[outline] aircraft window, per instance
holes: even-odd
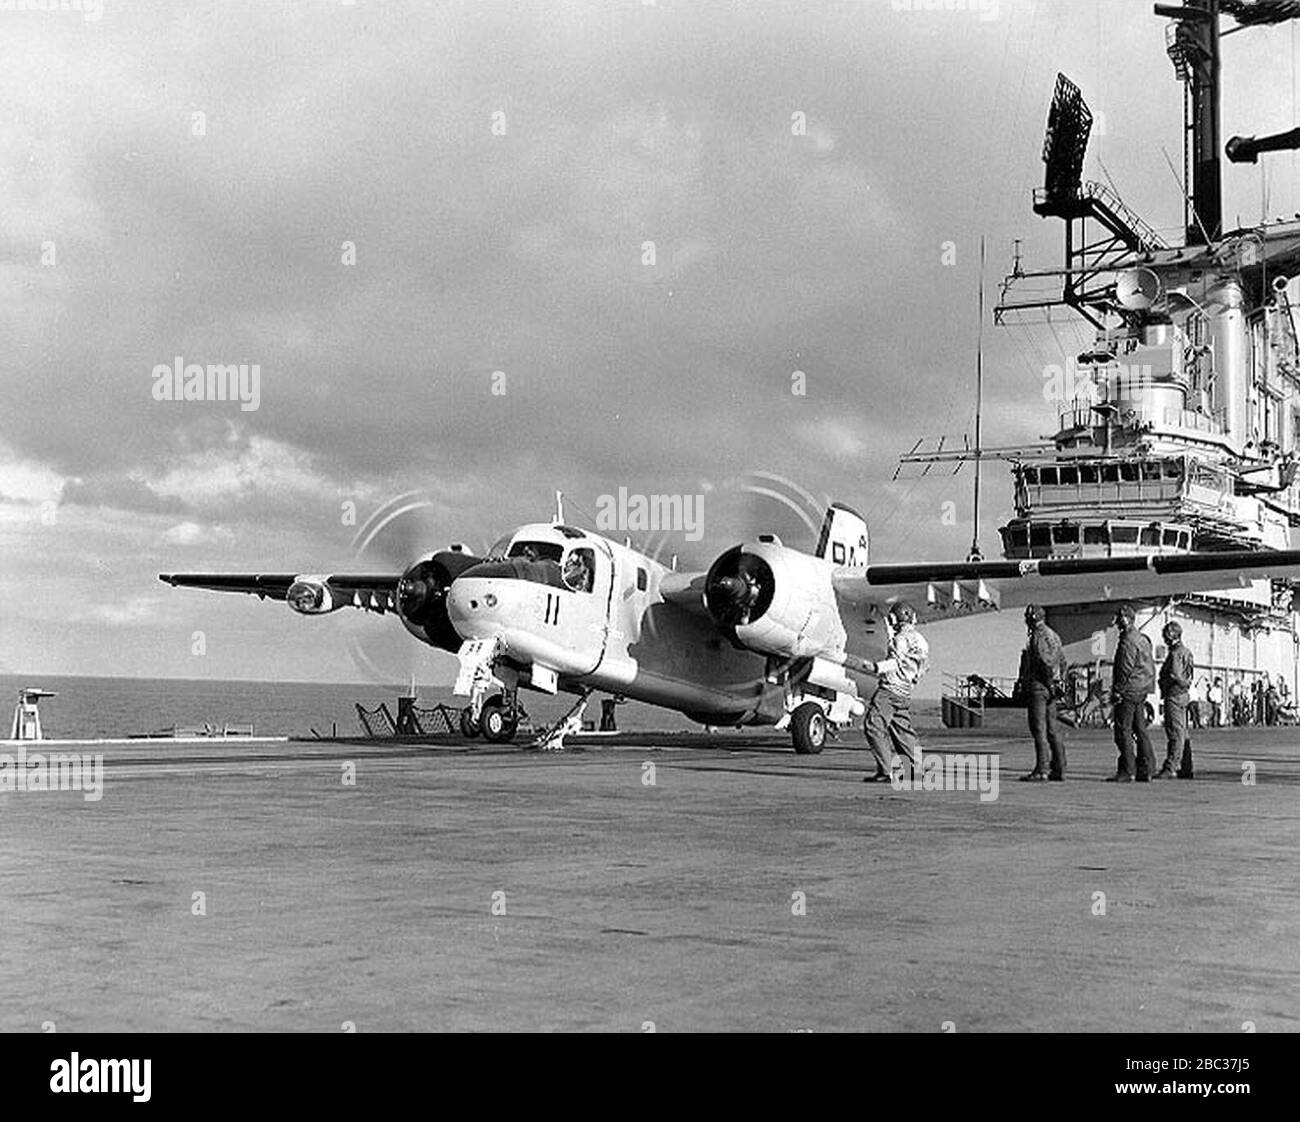
[[[1073,545],[1079,542],[1079,527],[1074,524],[1062,523],[1054,527],[1053,535],[1056,543],[1064,545]]]
[[[1121,465],[1121,477],[1124,482],[1137,482],[1139,479],[1139,465],[1132,463],[1125,463]]]
[[[1166,460],[1164,463],[1164,477],[1168,479],[1181,479],[1183,475],[1182,462],[1178,460]]]
[[[1179,535],[1178,531],[1166,528],[1163,532],[1163,544],[1172,547],[1176,547],[1179,542]]]
[[[488,558],[498,559],[506,557],[511,538],[511,535],[506,535],[494,543],[489,549],[485,556]]]
[[[1110,530],[1112,543],[1119,544],[1134,545],[1138,543],[1139,527],[1135,526],[1122,526],[1112,525]]]
[[[1142,464],[1142,475],[1145,480],[1155,481],[1159,481],[1162,476],[1161,464],[1158,462],[1150,462]]]
[[[1032,524],[1030,528],[1030,544],[1031,548],[1050,548],[1051,543],[1050,532],[1050,527],[1046,524]]]
[[[575,548],[569,552],[564,562],[562,571],[565,585],[573,591],[584,592],[591,592],[593,588],[595,568],[594,551],[588,548]]]
[[[563,547],[557,543],[530,541],[517,541],[509,548],[508,557],[522,557],[529,560],[545,560],[559,562],[563,552]]]
[[[1094,465],[1082,465],[1079,469],[1081,482],[1087,484],[1096,484],[1098,481],[1098,468]]]
[[[1022,526],[1009,528],[1005,531],[1008,548],[1022,550],[1027,546],[1028,540],[1028,535],[1025,527]]]
[[[1074,467],[1062,467],[1060,470],[1060,482],[1064,485],[1075,485],[1078,481],[1078,469]]]
[[[1035,468],[1027,468],[1024,469],[1024,480],[1027,485],[1038,485],[1038,470]]]
[[[1057,485],[1058,479],[1056,467],[1043,467],[1040,472],[1041,481],[1043,485],[1053,486]]]
[[[1190,531],[1182,531],[1179,535],[1179,543],[1181,548],[1185,549],[1189,549],[1191,545],[1191,535]]]
[[[1102,465],[1101,472],[1101,477],[1103,482],[1110,483],[1115,483],[1119,481],[1119,472],[1118,465],[1112,464]]]
[[[1107,532],[1104,525],[1088,525],[1084,527],[1084,545],[1108,545],[1108,540]]]
[[[1141,545],[1148,546],[1158,547],[1161,543],[1161,533],[1159,527],[1154,525],[1142,528],[1141,533]]]
[[[637,575],[636,586],[638,591],[646,591],[648,584],[648,579],[646,570],[642,568],[637,568]]]

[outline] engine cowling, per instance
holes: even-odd
[[[452,625],[447,612],[447,592],[456,577],[483,559],[466,552],[447,550],[438,552],[411,565],[398,582],[395,599],[397,612],[405,628],[418,639],[435,647],[454,652],[460,648],[462,640]]]
[[[739,646],[760,653],[784,657],[802,657],[843,649],[846,637],[831,581],[832,567],[823,560],[787,548],[775,541],[761,541],[733,547],[715,560],[706,577],[704,595],[706,607],[718,628]]]

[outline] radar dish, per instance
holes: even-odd
[[[1118,276],[1116,282],[1116,299],[1119,305],[1128,311],[1144,311],[1150,309],[1161,296],[1161,283],[1157,274],[1149,268],[1140,267],[1123,271]]]

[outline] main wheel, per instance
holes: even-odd
[[[475,721],[472,714],[472,709],[467,706],[461,710],[459,721],[462,735],[467,738],[474,738],[478,736],[480,731],[480,723]]]
[[[797,754],[819,754],[824,746],[827,734],[827,722],[824,710],[816,702],[805,702],[797,707],[792,714],[790,726],[794,748]]]
[[[480,724],[484,737],[490,741],[500,743],[508,742],[515,736],[518,726],[518,716],[512,707],[508,707],[502,697],[496,696],[484,703],[480,718]]]

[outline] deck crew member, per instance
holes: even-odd
[[[891,633],[886,659],[876,663],[865,661],[862,669],[879,676],[880,681],[864,718],[864,731],[876,763],[876,773],[865,778],[864,782],[888,782],[895,767],[901,768],[900,755],[908,759],[914,774],[918,774],[921,766],[922,747],[912,724],[910,706],[913,689],[929,668],[929,645],[915,627],[916,613],[910,604],[900,601],[890,608],[885,622]]]
[[[1155,684],[1154,660],[1150,640],[1137,629],[1135,611],[1129,604],[1123,604],[1117,609],[1114,620],[1119,636],[1115,657],[1111,692],[1114,738],[1119,754],[1116,774],[1106,781],[1113,782],[1149,781],[1155,766],[1154,754],[1147,730],[1146,699]]]
[[[1188,707],[1188,715],[1190,728],[1200,730],[1209,719],[1209,694],[1210,684],[1208,678],[1202,675],[1193,688]]]
[[[1036,760],[1033,770],[1021,777],[1023,781],[1063,780],[1066,761],[1065,749],[1058,725],[1057,704],[1063,693],[1066,664],[1060,636],[1046,623],[1044,610],[1039,605],[1029,605],[1024,613],[1029,638],[1021,660],[1020,688],[1027,701],[1029,731],[1034,740]]]
[[[1163,702],[1163,718],[1167,743],[1167,756],[1159,771],[1152,775],[1153,779],[1191,778],[1190,743],[1187,726],[1187,712],[1189,704],[1189,692],[1194,673],[1194,661],[1191,652],[1181,641],[1182,629],[1176,621],[1169,621],[1164,626],[1162,636],[1167,647],[1167,654],[1159,674],[1159,684]]]

